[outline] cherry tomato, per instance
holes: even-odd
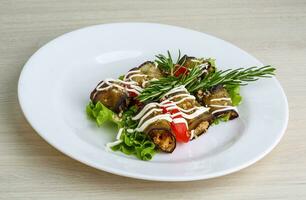
[[[188,74],[189,70],[185,67],[180,65],[176,65],[176,68],[178,68],[174,74],[174,76],[178,77],[179,76],[183,74]]]

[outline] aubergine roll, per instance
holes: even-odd
[[[172,118],[176,118],[177,116],[181,117],[182,121],[186,119],[186,123],[188,126],[188,130],[190,135],[190,139],[193,139],[197,137],[206,132],[213,121],[214,117],[209,111],[209,108],[200,105],[197,101],[195,97],[188,92],[184,86],[179,87],[174,89],[166,94],[163,98],[161,104],[167,105],[166,110],[170,111]]]
[[[203,69],[203,75],[204,75],[215,72],[216,68],[213,59],[208,59],[192,57],[185,55],[179,60],[178,64],[180,64],[176,67],[182,66],[187,67],[185,68],[191,69],[197,66],[198,66]]]
[[[168,153],[172,153],[174,150],[176,146],[176,139],[174,135],[172,133],[171,126],[169,122],[165,120],[159,120],[154,123],[150,124],[145,130],[144,132],[149,135],[149,136],[155,145],[162,151]]]
[[[159,149],[164,152],[169,153],[173,152],[176,146],[176,139],[172,132],[170,121],[172,120],[169,115],[163,113],[162,109],[158,108],[155,103],[150,103],[145,106],[137,115],[133,117],[133,120],[138,120],[139,122],[138,126],[136,129],[136,131],[142,132],[146,133],[150,137],[152,141],[156,146]]]
[[[136,82],[139,87],[144,88],[148,85],[149,81],[153,80],[157,80],[163,76],[160,70],[155,63],[150,61],[146,61],[138,67],[132,69],[125,75],[123,80],[126,81]]]
[[[129,97],[127,92],[125,88],[124,89],[124,84],[119,81],[121,80],[110,79],[106,79],[108,80],[101,81],[97,86],[92,92],[90,96],[91,101],[95,104],[98,102],[100,102],[105,106],[111,110],[116,113],[119,113],[126,109],[129,103]]]
[[[125,110],[133,99],[135,97],[139,95],[143,89],[148,84],[150,80],[159,79],[162,75],[158,67],[153,62],[147,61],[138,67],[131,70],[124,76],[123,80],[117,79],[107,79],[99,83],[96,87],[91,93],[90,98],[94,104],[99,101],[108,108],[114,112],[119,113]]]
[[[210,108],[210,113],[216,117],[215,118],[228,116],[230,120],[237,118],[239,116],[238,113],[237,108],[232,105],[232,102],[229,94],[225,88],[221,85],[220,85],[216,87],[205,93],[202,94],[202,100],[203,104]],[[200,92],[198,92],[198,96]]]

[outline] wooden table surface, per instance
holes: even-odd
[[[177,0],[172,2],[152,0],[143,1],[139,0],[79,1],[32,0],[23,1],[0,0],[0,169],[0,199],[135,199],[142,197],[146,199],[229,199],[306,199],[306,105],[306,1],[282,1],[270,0],[248,1],[189,1]],[[122,177],[94,169],[67,157],[45,142],[31,127],[26,121],[19,107],[17,96],[17,83],[20,72],[25,62],[37,49],[50,40],[64,33],[86,26],[104,23],[131,21],[155,22],[175,25],[190,28],[211,34],[231,42],[252,54],[266,64],[272,64],[277,67],[277,78],[281,83],[288,97],[290,112],[290,119],[286,133],[278,146],[266,157],[250,167],[236,173],[215,179],[191,182],[173,183],[154,182],[138,180]]]

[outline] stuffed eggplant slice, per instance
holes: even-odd
[[[129,104],[130,99],[124,87],[125,87],[123,83],[119,80],[109,79],[103,81],[98,84],[96,88],[92,91],[90,97],[91,101],[95,104],[98,102],[100,102],[109,109],[116,113],[119,113],[126,109]]]
[[[175,137],[172,133],[171,128],[171,126],[169,122],[165,120],[160,120],[150,125],[144,132],[144,133],[148,134],[151,139],[153,142],[157,147],[159,149],[164,152],[168,153],[172,153],[174,150],[176,146],[176,141]]]
[[[179,61],[175,68],[176,75],[177,74],[179,74],[183,72],[184,71],[186,71],[196,67],[200,67],[202,70],[202,77],[210,73],[214,73],[216,69],[215,64],[213,59],[208,59],[192,57],[190,56],[184,55]]]
[[[143,107],[138,114],[133,117],[132,119],[136,121],[138,121],[138,125],[135,130],[141,132],[143,132],[149,136],[158,149],[159,149],[164,152],[171,153],[175,149],[176,145],[176,141],[175,137],[172,132],[171,126],[171,122],[172,120],[168,114],[164,114],[162,109],[158,106],[158,103],[150,103]]]
[[[173,102],[176,106],[176,108],[171,106],[167,109],[169,110],[170,108],[170,112],[174,113],[174,116],[180,116],[185,119],[187,123],[186,124],[188,128],[188,134],[191,140],[195,138],[206,132],[213,121],[214,117],[209,111],[209,108],[204,107],[199,104],[194,96],[189,93],[184,86],[180,87],[176,88],[168,93],[163,99],[167,101],[167,99]]]
[[[163,76],[161,72],[152,61],[147,61],[136,68],[132,69],[124,76],[123,80],[117,79],[107,79],[99,83],[96,87],[92,92],[90,96],[91,101],[95,104],[99,101],[104,105],[115,113],[119,113],[125,110],[128,106],[134,97],[140,94],[140,93],[152,79],[158,79]]]
[[[204,93],[202,91],[198,91],[198,97],[202,100],[202,104],[210,108],[210,112],[215,118],[227,116],[230,120],[237,118],[239,115],[237,109],[237,108],[232,105],[232,101],[229,94],[226,89],[221,85],[219,85]]]

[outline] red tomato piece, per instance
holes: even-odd
[[[189,142],[189,133],[188,131],[185,123],[176,123],[172,122],[171,124],[171,128],[176,137],[176,139],[178,142],[182,142],[186,143]]]
[[[188,74],[189,70],[185,67],[184,66],[176,65],[177,69],[178,68],[174,74],[174,76],[178,77],[179,76],[183,74]]]

